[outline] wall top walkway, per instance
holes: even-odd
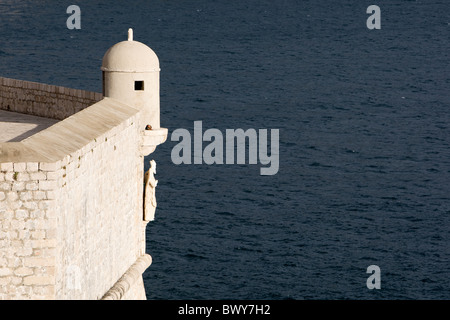
[[[127,120],[140,111],[114,99],[110,98],[104,98],[104,99],[45,129],[19,142],[0,142],[0,163],[19,162],[33,162],[54,163],[61,160],[65,157],[78,151],[93,141],[102,137],[114,128]]]
[[[45,129],[58,122],[57,120],[36,116],[14,112],[8,111],[0,110],[0,142],[19,142],[27,138],[36,133]]]

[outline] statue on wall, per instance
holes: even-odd
[[[151,160],[149,169],[145,174],[144,182],[145,186],[144,193],[144,221],[152,221],[154,220],[157,203],[156,201],[155,190],[158,182],[154,176],[156,173],[156,163],[154,160]]]

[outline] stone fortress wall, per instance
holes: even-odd
[[[138,125],[139,111],[117,102],[103,100],[44,130],[18,143],[0,143],[0,298],[25,299],[100,299],[139,258],[145,256],[145,223],[142,218],[142,197],[143,158],[139,153],[139,143],[129,143],[141,139]],[[143,283],[136,283],[140,289],[134,287],[131,291],[136,291],[134,297],[145,298]],[[7,154],[11,147],[15,152]]]
[[[93,92],[34,82],[0,77],[0,110],[4,110],[55,119],[62,120],[89,106],[103,98],[102,93]]]
[[[145,229],[148,222],[144,220],[144,158],[167,138],[167,129],[159,128],[159,102],[150,106],[134,105],[132,101],[123,101],[96,93],[13,79],[0,78],[0,109],[47,117],[62,120],[55,124],[18,142],[0,142],[0,299],[146,299],[142,274],[151,263],[151,257],[145,251]],[[116,61],[118,56],[126,60],[133,48],[142,49],[143,44],[133,41],[132,37],[124,44],[127,48],[124,52],[105,54],[103,65],[112,68],[107,61]],[[124,83],[125,89],[129,88],[131,97],[138,99],[148,91],[139,90],[135,93],[134,82]],[[158,111],[157,120],[148,118],[149,109]],[[143,129],[143,123],[155,123],[152,129]],[[159,89],[147,86],[147,90],[159,95]],[[147,46],[142,55],[155,54]],[[114,80],[115,74],[113,69],[106,78]],[[151,56],[153,63],[158,64],[157,56]],[[142,74],[137,74],[138,80],[142,81]]]

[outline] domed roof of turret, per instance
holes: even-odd
[[[129,29],[128,34],[128,40],[117,43],[108,50],[103,57],[101,70],[105,71],[126,72],[152,72],[159,71],[159,59],[153,50],[143,43],[137,41],[133,41],[133,34],[132,29]]]

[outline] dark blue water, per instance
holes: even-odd
[[[175,1],[136,1],[125,4],[120,1],[76,1],[82,12],[82,30],[67,30],[65,9],[72,3],[61,1],[3,1],[0,5],[0,75],[101,92],[101,57],[110,46],[125,39],[127,28],[133,27],[136,40],[146,43],[159,55],[161,67],[161,124],[171,132],[177,128],[193,129],[193,121],[202,120],[204,128],[280,129],[280,171],[274,176],[259,176],[260,165],[173,165],[169,154],[176,143],[169,140],[147,159],[157,160],[158,204],[156,220],[147,227],[147,251],[153,256],[153,264],[144,274],[148,299],[450,299],[450,128],[449,124],[450,84],[450,6],[447,0],[423,1],[322,1],[316,0],[236,1],[179,0]],[[381,30],[368,30],[366,9],[371,3],[381,7]],[[381,290],[370,290],[366,287],[367,267],[374,264],[381,268]]]

